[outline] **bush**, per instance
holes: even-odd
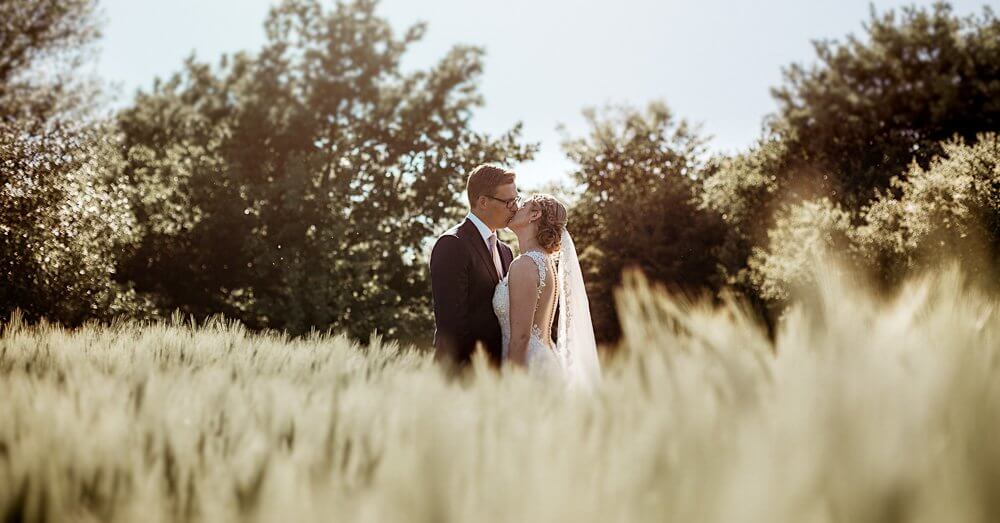
[[[855,235],[855,243],[884,281],[890,284],[901,280],[907,271],[922,270],[937,266],[944,260],[956,259],[972,274],[979,274],[989,280],[996,276],[994,268],[1000,257],[1000,140],[995,133],[978,135],[974,144],[968,145],[960,138],[941,144],[942,155],[933,159],[927,169],[913,163],[904,177],[893,179],[894,192],[885,191],[864,213],[864,222]]]
[[[52,133],[39,140],[9,141],[0,140],[0,155],[8,159],[18,157],[24,161],[16,168],[6,171],[5,181],[0,188],[0,313],[8,315],[18,307],[30,321],[44,318],[76,325],[89,318],[109,318],[120,314],[137,312],[134,301],[114,280],[116,258],[134,242],[134,219],[129,210],[126,186],[114,178],[113,166],[119,157],[113,139],[100,136],[106,128],[67,134]]]
[[[44,318],[76,325],[88,318],[108,318],[124,312],[135,312],[129,293],[122,291],[113,279],[117,256],[133,242],[134,220],[127,201],[127,188],[117,176],[120,153],[113,131],[89,118],[94,86],[74,80],[75,67],[97,34],[93,16],[96,3],[90,0],[29,0],[0,2],[1,45],[0,50],[0,317],[20,308],[28,320]]]
[[[767,249],[755,248],[748,264],[751,278],[762,297],[773,302],[785,302],[794,290],[812,284],[811,278],[815,273],[814,266],[831,252],[850,252],[851,214],[827,199],[818,199],[788,205],[778,212],[775,227],[768,232],[769,241]]]
[[[996,268],[1000,255],[1000,141],[995,133],[981,134],[972,146],[959,139],[941,144],[942,155],[933,159],[926,169],[914,163],[904,176],[893,178],[893,191],[885,191],[860,213],[852,213],[826,199],[815,200],[787,206],[780,212],[766,248],[756,248],[750,262],[752,277],[762,296],[770,300],[784,300],[791,288],[803,284],[817,259],[839,252],[852,268],[868,276],[884,290],[894,289],[910,273],[940,268],[945,261],[958,263],[982,284],[996,281]]]

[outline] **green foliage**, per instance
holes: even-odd
[[[459,215],[465,172],[483,161],[514,163],[531,157],[535,147],[518,144],[519,126],[497,139],[477,133],[468,126],[473,110],[482,103],[475,84],[482,68],[482,50],[457,46],[431,68],[406,73],[399,64],[408,47],[423,35],[422,25],[398,35],[375,12],[375,2],[363,0],[326,9],[313,0],[292,0],[273,10],[265,24],[269,41],[256,55],[225,56],[217,68],[189,59],[183,71],[143,94],[117,118],[126,140],[127,160],[122,174],[138,188],[133,203],[142,233],[141,246],[122,269],[139,290],[157,297],[164,308],[180,308],[201,317],[221,312],[252,325],[303,333],[314,327],[341,329],[360,339],[376,329],[391,336],[428,337],[431,329],[424,240]]]
[[[768,135],[746,153],[710,161],[700,198],[703,205],[722,214],[730,230],[722,255],[730,283],[750,297],[781,301],[805,272],[811,248],[841,246],[850,264],[872,271],[877,281],[890,286],[916,265],[895,220],[902,218],[896,204],[909,176],[926,169],[935,156],[945,153],[944,142],[955,137],[974,144],[978,133],[1000,128],[1000,22],[989,8],[981,16],[957,17],[946,3],[927,8],[910,7],[878,14],[873,10],[862,37],[851,35],[844,42],[822,41],[814,43],[819,63],[809,68],[796,64],[785,70],[785,84],[772,91],[780,110],[767,121]],[[934,207],[916,207],[929,214],[909,219],[934,223]],[[978,237],[990,243],[993,233],[981,232]]]
[[[994,132],[977,136],[976,143],[969,145],[959,139],[941,144],[942,156],[932,160],[928,168],[913,164],[904,178],[895,178],[893,182],[894,192],[886,191],[864,211],[864,223],[854,234],[858,249],[886,283],[898,283],[908,271],[924,270],[940,265],[941,261],[956,259],[971,273],[985,277],[988,281],[996,277],[994,268],[1000,259],[1000,139]]]
[[[8,315],[17,307],[30,319],[46,318],[74,325],[90,317],[105,318],[124,312],[133,312],[128,293],[121,292],[112,279],[116,254],[133,240],[133,219],[126,200],[126,187],[115,178],[114,165],[119,159],[111,130],[87,120],[87,96],[92,87],[72,79],[73,68],[96,34],[92,1],[31,1],[0,1],[0,314]]]
[[[890,178],[902,172],[913,159],[923,166],[942,151],[940,143],[956,134],[971,143],[978,133],[1000,129],[1000,21],[991,10],[985,8],[981,16],[957,17],[948,4],[939,3],[930,8],[907,7],[879,15],[873,11],[865,29],[865,37],[848,36],[846,42],[822,41],[814,43],[820,64],[809,68],[795,64],[784,71],[785,85],[772,90],[780,109],[770,128],[786,145],[789,165],[799,167],[775,172],[784,184],[796,184],[812,195],[826,196],[856,211],[874,197],[877,190],[888,189]]]
[[[775,194],[778,189],[775,172],[781,169],[778,164],[786,152],[783,142],[777,141],[761,141],[757,146],[744,153],[728,157],[715,157],[710,160],[699,195],[704,205],[721,213],[724,220],[732,227],[733,231],[751,242],[767,229],[760,224],[772,211],[771,206],[776,198]]]
[[[727,229],[724,243],[719,250],[719,258],[726,275],[727,285],[755,301],[759,301],[759,290],[751,280],[748,261],[755,247],[766,244],[768,231],[774,226],[775,211],[779,203],[790,196],[779,185],[776,173],[783,170],[787,151],[784,143],[778,140],[761,140],[757,145],[746,152],[728,157],[713,157],[708,163],[698,194],[701,206],[720,215],[726,224]]]
[[[138,312],[131,296],[113,282],[117,252],[129,247],[134,238],[134,219],[128,211],[127,188],[115,180],[108,168],[118,157],[113,144],[97,136],[98,131],[79,132],[73,136],[50,134],[37,143],[0,143],[0,155],[22,155],[32,158],[28,165],[9,172],[0,191],[0,309],[9,315],[14,308],[20,308],[31,319],[45,318],[69,324],[77,324],[89,318],[109,318],[118,314]],[[27,150],[12,150],[23,146],[39,148]]]
[[[820,260],[831,252],[844,251],[850,247],[851,214],[826,198],[817,200],[809,200],[786,206],[777,213],[774,227],[768,231],[769,242],[768,249],[756,248],[748,262],[750,277],[763,298],[773,301],[786,301],[792,291],[812,283],[813,269]]]
[[[934,158],[926,169],[914,163],[903,177],[893,178],[893,191],[885,191],[860,213],[852,213],[825,199],[792,205],[780,213],[775,227],[770,231],[768,249],[757,248],[749,263],[754,280],[764,297],[775,300],[787,298],[790,290],[807,283],[816,260],[832,253],[841,253],[854,269],[870,276],[883,290],[895,287],[910,273],[938,268],[944,263],[958,262],[971,275],[984,284],[996,281],[996,267],[1000,257],[1000,140],[995,133],[981,134],[972,146],[959,139],[941,144],[942,156]]]
[[[570,159],[576,163],[575,179],[580,185],[580,193],[572,209],[568,226],[581,250],[580,256],[587,283],[596,334],[600,341],[613,341],[619,336],[618,320],[613,304],[613,290],[621,284],[623,270],[637,267],[651,278],[681,290],[692,291],[718,288],[722,283],[717,250],[723,245],[727,229],[719,214],[699,206],[695,196],[701,183],[698,177],[702,169],[703,139],[684,121],[677,121],[665,105],[653,103],[645,112],[626,107],[601,113],[592,110],[585,113],[591,128],[589,136],[567,141],[565,148]]]
[[[4,126],[4,133],[12,133],[10,126],[15,122],[23,132],[36,136],[52,130],[55,118],[75,115],[88,106],[88,99],[92,98],[91,86],[72,78],[75,69],[87,55],[88,49],[99,34],[95,18],[96,0],[0,0],[0,108],[3,112],[0,124]]]

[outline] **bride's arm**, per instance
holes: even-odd
[[[533,261],[527,258],[520,258],[511,264],[509,272],[509,287],[510,309],[511,335],[509,350],[509,358],[513,363],[523,366],[527,364],[527,349],[536,306],[538,298],[538,271]]]

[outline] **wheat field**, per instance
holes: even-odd
[[[363,347],[327,333],[294,340],[275,334],[253,334],[230,322],[93,325],[72,331],[49,325],[26,326],[16,316],[5,322],[0,340],[0,509],[6,521],[250,521],[771,522],[1000,521],[1000,383],[997,379],[1000,321],[995,297],[973,289],[955,269],[913,280],[893,298],[875,297],[855,281],[831,269],[807,298],[787,310],[772,340],[735,300],[716,306],[673,298],[634,276],[619,298],[625,338],[615,356],[604,359],[604,383],[592,396],[566,394],[516,372],[492,373],[479,361],[471,381],[445,380],[426,353],[377,340]]]

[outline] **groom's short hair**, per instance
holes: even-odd
[[[467,191],[470,207],[475,207],[477,199],[481,196],[494,196],[498,186],[514,183],[516,176],[514,172],[492,164],[481,164],[473,169],[468,176],[467,187]]]

